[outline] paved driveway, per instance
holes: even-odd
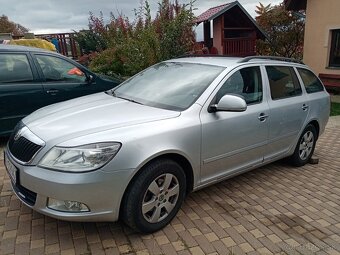
[[[340,254],[340,120],[332,119],[326,132],[319,140],[316,153],[320,160],[319,165],[308,165],[302,168],[293,168],[283,162],[275,163],[231,179],[189,195],[178,215],[167,228],[152,235],[142,235],[133,232],[120,223],[72,223],[56,220],[37,213],[22,204],[12,193],[9,179],[4,169],[2,155],[0,159],[0,226],[1,254],[105,254],[238,254]]]

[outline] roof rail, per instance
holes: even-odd
[[[296,59],[283,57],[273,56],[249,56],[244,58],[237,62],[240,63],[245,63],[251,61],[249,60],[258,59],[276,60],[281,61],[288,62],[302,64],[304,65],[305,64],[301,61]]]
[[[224,55],[212,54],[185,54],[183,55],[178,56],[175,58],[183,58],[198,57],[219,57],[224,58],[229,56]]]

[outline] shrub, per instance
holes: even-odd
[[[155,63],[182,55],[192,50],[195,40],[195,34],[193,30],[193,22],[194,18],[192,1],[188,4],[179,4],[177,0],[173,2],[169,0],[162,0],[158,5],[158,10],[155,18],[152,19],[149,3],[146,0],[135,13],[135,19],[131,22],[128,18],[121,14],[116,18],[112,13],[109,24],[104,24],[102,13],[98,18],[90,12],[89,25],[89,30],[77,33],[76,39],[86,53],[98,51],[98,55],[91,61],[90,66],[94,71],[106,74],[115,73],[124,76],[131,76]]]
[[[84,30],[77,32],[75,32],[74,37],[85,54],[89,54],[96,51],[102,51],[108,48],[108,42],[106,26],[104,22],[103,15],[101,12],[99,17],[95,17],[90,11],[89,24],[89,30]]]
[[[107,49],[102,52],[96,56],[93,60],[90,65],[90,68],[95,72],[110,75],[113,73],[118,74],[122,74],[123,72],[123,64],[121,60],[117,57],[117,53],[115,49]]]

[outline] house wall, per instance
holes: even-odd
[[[213,46],[217,48],[218,52],[218,54],[223,54],[222,33],[221,35],[222,27],[222,21],[223,15],[213,20]]]
[[[304,46],[304,62],[311,67],[316,74],[324,73],[340,75],[340,68],[336,69],[332,68],[332,69],[327,68],[329,64],[329,56],[331,45],[331,29],[340,29],[340,0],[307,0],[306,21],[306,26]]]

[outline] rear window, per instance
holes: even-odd
[[[315,76],[315,74],[310,71],[306,69],[301,68],[297,68],[303,82],[306,89],[307,93],[313,93],[317,92],[324,91],[324,88],[322,84],[319,79]]]
[[[267,66],[266,68],[270,84],[271,96],[273,100],[282,99],[297,96],[302,94],[301,86],[300,85],[296,74],[293,68],[285,66]]]
[[[31,69],[26,55],[24,54],[0,54],[0,83],[28,82],[33,80],[33,77]]]

